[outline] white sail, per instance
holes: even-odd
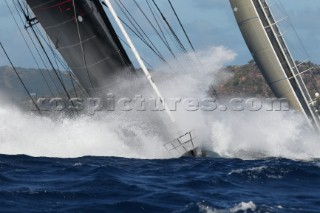
[[[229,0],[234,11],[235,16],[240,29],[248,47],[259,68],[275,96],[281,98],[286,98],[294,109],[303,113],[310,122],[310,124],[318,130],[320,130],[320,122],[318,113],[312,104],[313,101],[301,76],[303,72],[300,73],[280,32],[277,22],[274,18],[266,0]]]

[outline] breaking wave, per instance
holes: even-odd
[[[246,159],[255,159],[271,157],[292,159],[299,160],[306,160],[319,158],[320,154],[320,150],[319,135],[311,130],[305,118],[294,112],[272,112],[263,111],[259,112],[246,112],[238,113],[234,112],[228,113],[221,113],[216,120],[211,122],[211,138],[213,150],[222,156],[226,157]]]
[[[235,206],[229,209],[216,209],[206,205],[202,203],[198,203],[199,208],[201,213],[228,213],[245,212],[255,212],[256,208],[257,210],[256,204],[255,204],[251,201],[249,202],[242,202]]]
[[[61,157],[65,158],[85,156],[112,156],[130,158],[171,158],[163,146],[171,136],[165,137],[158,119],[153,119],[152,115],[132,112],[128,114],[124,113],[101,113],[97,116],[81,116],[77,118],[51,118],[36,116],[30,113],[23,112],[9,105],[2,104],[0,108],[0,149],[1,154],[24,154],[32,156]],[[181,133],[194,130],[195,144],[217,153],[222,157],[249,159],[256,159],[270,157],[280,157],[294,159],[312,159],[320,156],[320,144],[317,140],[317,135],[306,128],[307,124],[305,119],[293,112],[247,111],[239,112],[218,110],[212,112],[177,110],[174,114],[177,120],[176,125]],[[232,75],[222,69],[223,65],[233,60],[236,55],[235,53],[222,47],[215,47],[199,53],[199,57],[203,60],[201,66],[195,66],[183,71],[177,69],[174,73],[162,71],[154,72],[154,77],[165,97],[206,97],[207,88],[212,82],[216,83]]]

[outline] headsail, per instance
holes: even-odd
[[[49,1],[37,0],[26,0],[32,10],[57,49],[61,54],[77,77],[82,85],[90,95],[96,94],[106,89],[116,83],[115,80],[118,72],[130,73],[132,64],[123,47],[108,18],[105,13],[99,0],[53,0]]]
[[[318,130],[320,130],[320,122],[318,113],[312,104],[313,101],[301,76],[303,72],[299,71],[281,34],[276,21],[266,1],[267,0],[230,0],[237,21],[243,36],[251,53],[268,84],[276,97],[282,98],[286,98],[295,109],[303,113],[307,118],[311,120],[312,125]]]

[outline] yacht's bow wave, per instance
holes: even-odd
[[[2,104],[0,108],[0,153],[12,155],[17,154],[24,154],[33,156],[60,157],[64,158],[86,156],[112,156],[130,158],[172,158],[163,146],[164,143],[168,142],[167,131],[161,131],[162,122],[158,117],[158,113],[152,112],[101,112],[96,116],[82,116],[75,118],[57,118],[53,119],[23,112],[9,105]],[[176,124],[180,134],[193,130],[194,141],[195,145],[217,153],[223,157],[239,158],[246,159],[272,157],[281,157],[293,159],[312,159],[320,156],[320,144],[317,139],[319,137],[306,129],[307,123],[302,117],[292,112],[274,112],[262,110],[258,111],[241,111],[222,110],[218,107],[215,111],[210,112],[187,110],[180,104],[178,110],[173,113],[177,119]],[[224,79],[231,75],[221,70],[222,66],[235,58],[235,53],[222,47],[214,47],[200,53],[198,58],[202,60],[201,66],[195,66],[185,70],[180,70],[173,73],[167,72],[154,72],[156,80],[165,97],[174,98],[201,98],[206,97],[206,90],[212,82],[218,82],[220,78]],[[134,83],[146,90],[143,95],[150,95],[150,89],[142,82]],[[125,87],[132,82],[121,82]],[[174,134],[171,138],[180,136]]]

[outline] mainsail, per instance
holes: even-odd
[[[38,0],[27,0],[28,4],[57,49],[65,60],[78,79],[81,84],[87,92],[91,95],[97,94],[102,91],[106,90],[116,84],[117,75],[121,73],[125,75],[132,72],[132,64],[110,22],[99,0],[52,0],[48,1]]]
[[[134,72],[134,68],[119,39],[109,19],[102,6],[103,2],[105,6],[107,6],[116,23],[124,36],[126,41],[152,88],[163,105],[166,112],[171,121],[169,128],[172,133],[176,134],[178,130],[175,119],[160,92],[144,62],[134,45],[124,26],[125,25],[159,56],[160,59],[167,63],[159,51],[148,37],[149,43],[141,37],[129,26],[120,19],[109,0],[51,0],[47,1],[39,0],[26,0],[28,5],[34,13],[36,17],[30,17],[29,11],[25,12],[19,0],[18,5],[24,14],[27,22],[27,28],[39,23],[41,24],[46,33],[78,79],[82,87],[87,91],[90,96],[100,94],[102,95],[111,90],[116,86],[120,73],[125,75],[130,74],[130,78]],[[155,1],[152,1],[154,5],[174,37],[173,41],[178,42],[178,49],[186,53],[188,52],[158,6]],[[156,27],[152,26],[171,53],[175,57],[154,13],[150,4],[146,2],[162,34],[161,35]],[[169,3],[190,45],[194,51],[193,46],[170,0]],[[148,18],[136,1],[134,1],[136,5],[151,25],[153,24]],[[192,151],[193,147],[183,147],[186,152]],[[191,132],[188,132],[189,139],[192,142]],[[134,19],[130,13],[130,18]]]
[[[237,21],[243,36],[250,51],[265,79],[276,97],[282,98],[286,98],[294,109],[303,113],[317,130],[320,130],[320,119],[316,109],[313,105],[313,100],[309,93],[302,76],[304,72],[300,72],[295,62],[292,57],[278,26],[276,21],[266,1],[267,0],[230,0]]]

